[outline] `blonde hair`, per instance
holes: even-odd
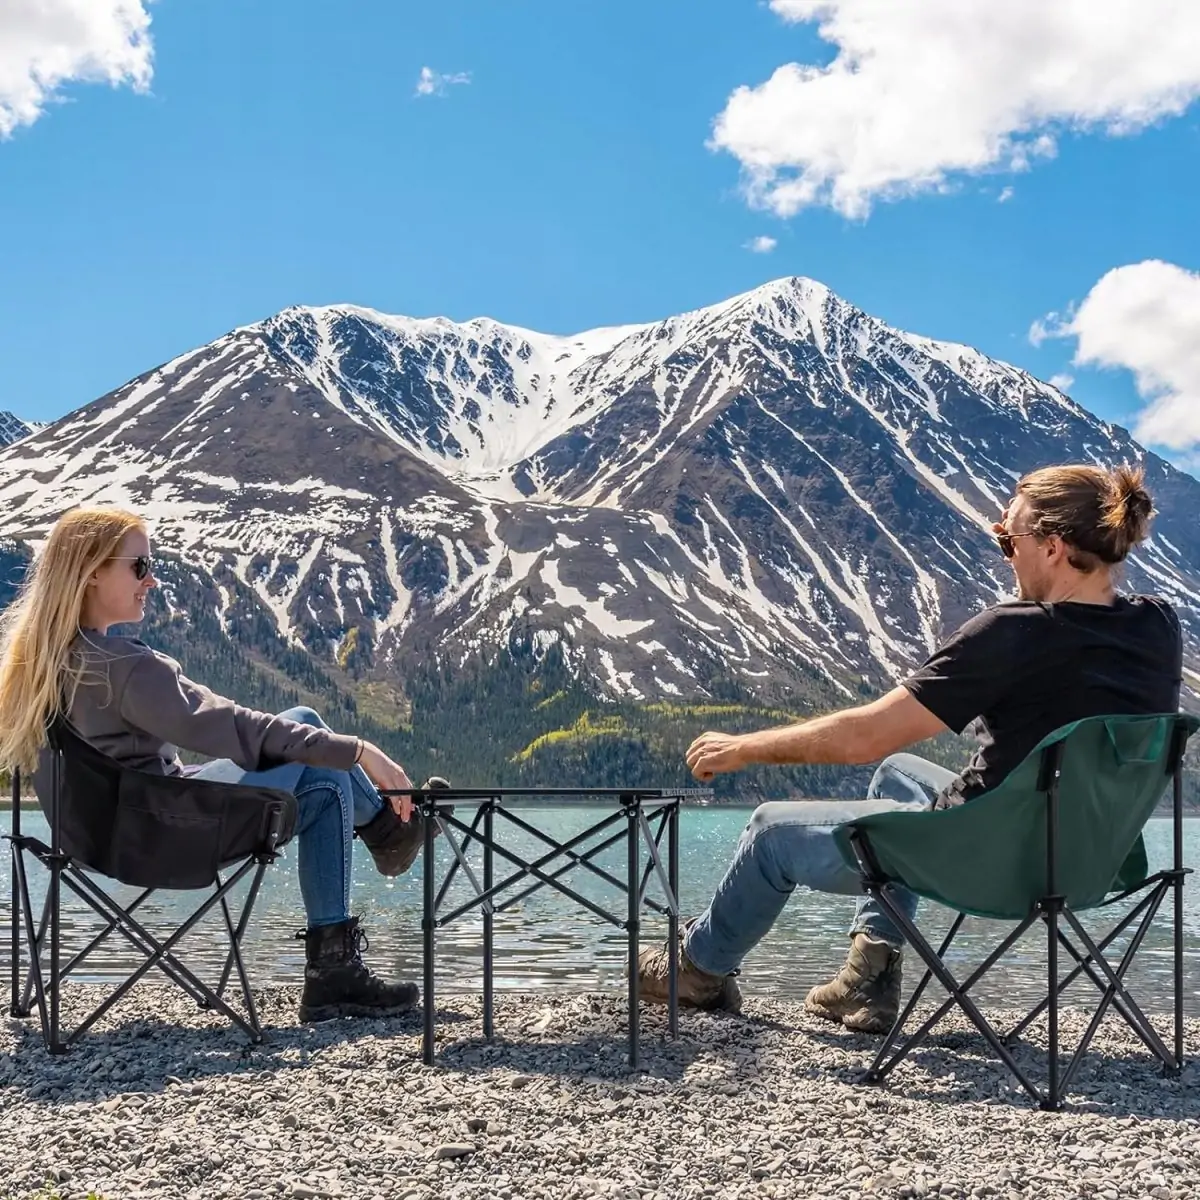
[[[42,553],[28,573],[16,600],[0,616],[0,767],[32,772],[52,721],[70,709],[84,668],[82,662],[71,662],[70,647],[78,632],[89,576],[115,556],[126,533],[146,528],[138,515],[113,507],[76,508],[64,514],[54,525]]]
[[[1017,484],[1016,493],[1026,497],[1030,505],[1030,531],[1042,536],[1059,535],[1069,548],[1068,560],[1075,569],[1090,573],[1103,564],[1111,566],[1122,562],[1133,548],[1146,538],[1154,511],[1151,497],[1144,485],[1144,470],[1124,464],[1112,470],[1088,464],[1045,467],[1024,476]]]

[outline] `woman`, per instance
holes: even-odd
[[[297,709],[275,716],[243,708],[183,676],[177,663],[137,640],[108,634],[111,626],[141,621],[149,593],[155,586],[147,528],[139,516],[116,508],[78,508],[60,517],[16,601],[0,618],[0,765],[32,773],[48,764],[45,730],[62,713],[85,739],[110,756],[139,771],[280,788],[298,799],[298,874],[307,917],[305,978],[300,1020],[317,1021],[340,1016],[382,1016],[407,1011],[420,999],[414,983],[388,983],[371,974],[359,954],[365,938],[348,910],[352,844],[355,828],[384,875],[397,875],[411,866],[422,840],[407,796],[385,804],[377,791],[411,788],[405,769],[364,739],[330,732],[311,709]],[[216,758],[206,766],[185,768],[176,755],[177,746]]]

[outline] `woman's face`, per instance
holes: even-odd
[[[128,532],[119,544],[116,555],[92,574],[87,587],[82,624],[104,632],[110,625],[142,621],[145,611],[146,599],[150,590],[158,585],[150,567],[150,544],[146,532],[134,529]]]

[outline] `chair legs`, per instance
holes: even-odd
[[[13,910],[13,943],[19,956],[20,926],[24,927],[28,951],[28,972],[22,984],[19,965],[13,969],[13,1014],[28,1016],[35,1001],[46,1048],[53,1054],[63,1053],[155,967],[202,1007],[217,1010],[256,1043],[263,1041],[263,1033],[240,946],[271,857],[248,858],[226,880],[219,877],[212,891],[181,925],[160,941],[133,914],[153,892],[146,889],[123,907],[67,859],[52,855],[35,838],[12,837],[13,871],[20,911]],[[63,1030],[60,1010],[62,981],[77,971],[115,930],[145,959],[71,1030]],[[216,989],[210,987],[178,957],[176,946],[201,920],[219,905],[230,948]],[[83,901],[105,922],[102,930],[64,964],[59,961],[59,902],[62,886]],[[52,875],[40,919],[35,921],[26,867],[26,851],[44,864]],[[230,892],[252,871],[249,890],[235,923],[229,905]],[[223,996],[232,972],[236,971],[246,1015],[232,1009]],[[50,963],[44,962],[48,948]]]
[[[1126,988],[1124,978],[1151,927],[1168,891],[1175,891],[1177,913],[1183,877],[1169,870],[1147,881],[1150,890],[1116,926],[1097,942],[1085,931],[1077,916],[1056,897],[1047,898],[1025,919],[960,983],[944,960],[966,917],[961,913],[936,951],[906,914],[894,904],[884,883],[869,881],[865,889],[881,903],[927,968],[865,1074],[862,1082],[881,1084],[912,1051],[925,1042],[933,1028],[953,1007],[961,1010],[1032,1099],[1043,1109],[1058,1110],[1108,1010],[1117,1012],[1169,1074],[1178,1074],[1182,1066],[1182,971],[1177,971],[1174,992],[1174,1049],[1170,1049]],[[1047,987],[1046,997],[1004,1035],[998,1034],[968,993],[1038,919],[1046,925]],[[1059,1000],[1066,988],[1081,975],[1090,980],[1101,996],[1084,1033],[1064,1068],[1059,1056]],[[1046,1088],[1039,1087],[1019,1065],[1009,1048],[1018,1036],[1044,1013],[1047,1017],[1048,1061]],[[934,977],[945,988],[948,997],[911,1033],[904,1032],[929,984]],[[1110,963],[1104,953],[1131,925],[1135,927],[1120,959]],[[1059,951],[1064,949],[1076,965],[1063,979],[1059,977]],[[865,877],[871,878],[869,849],[854,842]],[[1183,923],[1179,920],[1174,929],[1177,955]]]
[[[887,894],[886,887],[869,888],[904,933],[910,945],[925,963],[927,974],[936,977],[949,994],[947,1000],[912,1034],[896,1049],[892,1049],[903,1035],[904,1025],[916,1004],[911,998],[864,1077],[864,1082],[881,1083],[894,1068],[927,1038],[932,1029],[953,1006],[959,1007],[1030,1095],[1041,1104],[1043,1097],[1041,1092],[1026,1075],[994,1029],[969,995],[969,989],[975,985],[1036,919],[1036,913],[1019,925],[961,985],[945,964],[942,956],[948,949],[962,922],[961,916],[939,951],[935,951],[906,914],[897,907]],[[928,980],[922,980],[921,990]]]

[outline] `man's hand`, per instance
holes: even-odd
[[[744,753],[742,737],[715,732],[706,732],[696,739],[689,748],[686,755],[686,762],[693,775],[702,782],[709,782],[717,774],[737,771],[748,764]]]
[[[372,782],[380,791],[395,791],[413,788],[413,784],[403,768],[376,746],[368,742],[364,742],[359,764]],[[410,820],[413,810],[412,797],[407,795],[388,797],[393,808],[402,821],[406,822]]]

